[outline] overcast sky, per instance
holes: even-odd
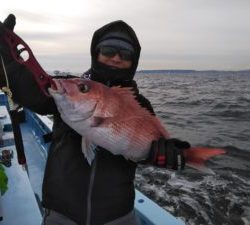
[[[250,0],[122,0],[77,0],[65,1],[45,0],[41,1],[27,0],[2,1],[0,10],[1,22],[10,12],[17,16],[16,33],[24,39],[32,49],[34,54],[44,69],[50,71],[57,70],[73,72],[81,72],[87,70],[90,65],[90,55],[89,50],[93,32],[101,26],[114,20],[122,19],[134,28],[140,41],[142,48],[141,60],[138,69],[192,69],[205,70],[209,69],[232,70],[250,69]]]

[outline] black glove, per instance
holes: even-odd
[[[159,140],[155,141],[152,142],[152,144],[148,159],[149,162],[156,166],[163,167],[170,169],[178,170],[180,169],[184,169],[185,165],[185,162],[184,151],[191,147],[189,143],[188,142],[173,138],[169,139],[161,138]]]
[[[8,64],[8,62],[13,60],[11,56],[11,54],[5,42],[2,38],[7,28],[8,29],[12,31],[14,30],[14,27],[16,23],[16,19],[14,15],[12,14],[10,14],[4,21],[2,24],[0,21],[0,52],[5,59],[7,64]]]
[[[13,31],[14,29],[14,27],[16,23],[16,19],[14,15],[13,14],[9,14],[7,18],[5,19],[3,23],[5,27]]]
[[[12,14],[10,14],[4,21],[2,24],[0,21],[0,52],[1,56],[0,67],[0,87],[5,86],[6,84],[6,79],[4,73],[3,64],[2,66],[2,61],[3,59],[6,69],[10,67],[13,68],[17,66],[15,65],[10,65],[13,64],[11,63],[16,64],[12,56],[9,48],[7,45],[7,44],[3,38],[4,32],[5,34],[6,29],[13,30],[16,23],[16,20],[14,15]]]

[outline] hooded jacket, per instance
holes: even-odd
[[[81,225],[103,225],[129,213],[134,208],[134,180],[136,164],[126,159],[122,156],[114,155],[108,151],[99,147],[94,161],[90,167],[81,150],[81,136],[64,123],[61,118],[52,99],[47,97],[42,94],[34,80],[31,73],[26,70],[23,66],[12,66],[8,73],[14,100],[18,103],[40,114],[54,114],[54,121],[52,139],[48,154],[43,184],[43,198],[42,203],[44,207],[58,212],[62,214]],[[127,24],[121,21],[116,21],[101,28],[94,33],[91,48],[92,65],[88,73],[94,80],[98,80],[100,75],[104,75],[103,71],[99,72],[96,66],[96,56],[95,47],[103,35],[115,27],[123,27],[131,37],[134,46],[136,50],[136,56],[126,79],[119,80],[110,78],[109,81],[111,86],[116,85],[134,87],[138,101],[152,112],[154,112],[148,100],[139,94],[135,81],[133,79],[138,63],[140,52],[140,45],[134,32]]]

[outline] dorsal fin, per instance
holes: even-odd
[[[118,95],[120,99],[121,104],[121,106],[123,102],[126,102],[126,106],[128,107],[132,107],[128,110],[134,109],[130,112],[134,112],[135,109],[138,112],[143,113],[148,116],[149,115],[151,115],[152,116],[150,112],[146,109],[142,107],[136,99],[136,96],[135,96],[132,88],[130,87],[111,87],[111,89],[113,93]]]
[[[119,86],[115,86],[110,88],[113,92],[119,94],[117,95],[122,95],[123,97],[127,97],[135,99],[135,97],[133,89],[130,87],[123,87]]]

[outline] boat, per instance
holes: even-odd
[[[20,125],[27,163],[24,165],[20,165],[18,161],[12,126],[8,109],[9,109],[7,98],[3,93],[0,93],[0,123],[2,128],[0,148],[0,156],[5,149],[14,154],[11,160],[11,165],[4,166],[6,174],[8,178],[8,189],[0,198],[0,225],[40,225],[42,222],[43,209],[41,205],[41,192],[42,182],[45,166],[48,150],[50,144],[48,140],[46,140],[46,135],[52,131],[53,121],[46,116],[39,115],[25,108],[22,108],[23,121]],[[135,190],[136,194],[135,203],[135,210],[142,225],[185,225],[184,221],[172,215],[164,209],[137,190]]]

